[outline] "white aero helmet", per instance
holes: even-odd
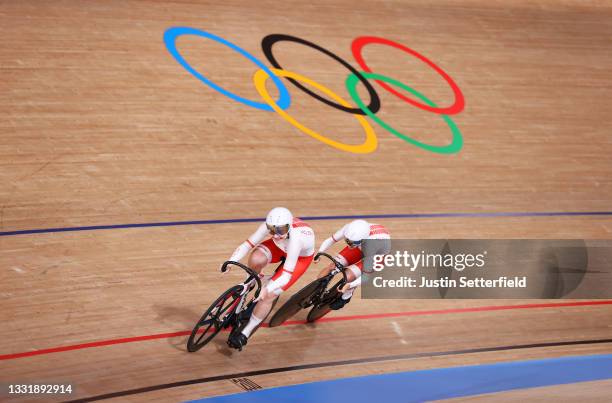
[[[359,246],[363,240],[368,238],[370,233],[370,224],[364,220],[359,219],[355,220],[348,224],[344,232],[345,239],[347,244],[351,247]]]
[[[293,216],[291,212],[286,208],[282,207],[274,207],[268,214],[266,218],[266,225],[271,234],[274,235],[283,236],[288,234],[291,228],[293,221]]]

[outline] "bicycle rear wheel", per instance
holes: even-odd
[[[205,312],[193,329],[187,343],[187,350],[190,352],[195,352],[202,348],[216,336],[220,331],[224,327],[228,324],[231,317],[232,317],[240,299],[240,294],[243,289],[242,285],[237,285],[224,292]]]
[[[273,316],[269,323],[269,327],[279,326],[302,309],[312,305],[312,298],[327,285],[328,279],[324,278],[320,278],[310,283],[292,296],[289,299]]]

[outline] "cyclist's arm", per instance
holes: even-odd
[[[262,223],[254,233],[244,242],[236,248],[229,260],[235,261],[239,261],[247,255],[249,251],[266,238],[268,231],[265,223]]]
[[[286,258],[283,267],[281,275],[275,280],[268,282],[267,291],[271,293],[284,286],[290,281],[301,251],[303,246],[302,242],[298,236],[296,236],[289,239]]]
[[[323,252],[333,245],[335,243],[339,241],[344,239],[344,232],[346,225],[342,227],[337,231],[330,237],[323,241],[319,249],[319,252]]]

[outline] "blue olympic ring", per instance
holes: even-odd
[[[168,50],[177,61],[188,71],[195,77],[211,88],[228,97],[249,106],[262,110],[273,111],[272,107],[265,103],[253,101],[239,96],[221,87],[205,77],[188,64],[178,51],[176,47],[176,41],[180,35],[194,35],[208,38],[220,43],[241,54],[263,70],[271,77],[279,92],[279,98],[276,104],[283,110],[287,109],[291,103],[291,98],[288,89],[280,79],[263,63],[245,50],[227,40],[207,32],[188,27],[172,27],[164,32],[164,41]]]

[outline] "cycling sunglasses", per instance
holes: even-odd
[[[360,246],[362,242],[362,240],[358,241],[352,241],[347,238],[345,238],[346,245],[347,244],[349,247],[353,247]]]
[[[276,226],[272,225],[267,225],[268,230],[271,235],[286,235],[289,231],[289,225]]]

